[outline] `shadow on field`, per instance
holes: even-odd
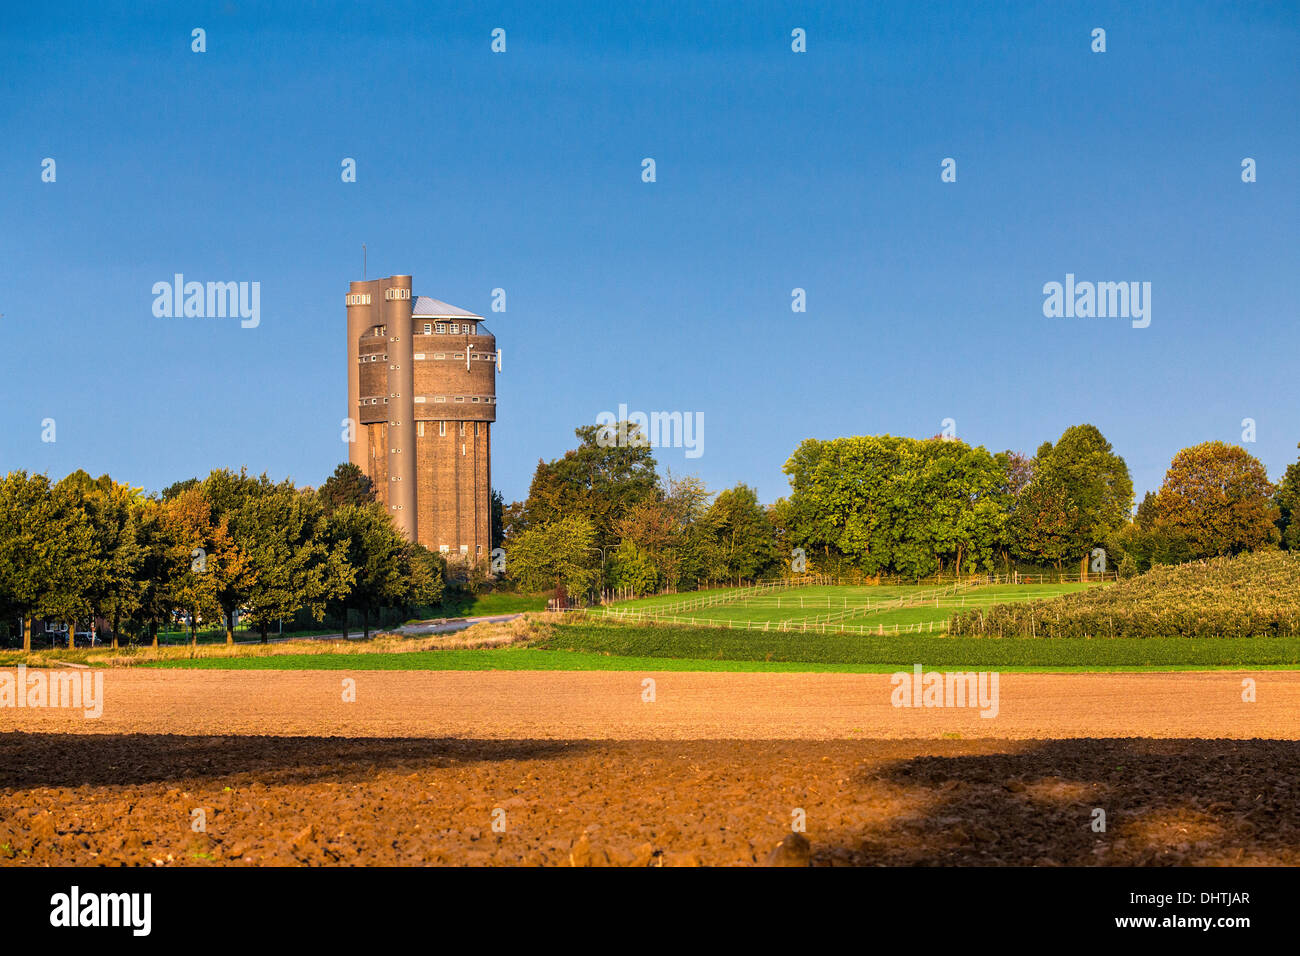
[[[1160,865],[1300,863],[1300,740],[1170,740],[1133,738],[1020,742],[1009,752],[946,756],[925,755],[879,764],[860,773],[853,783],[862,793],[879,793],[882,787],[896,799],[898,810],[856,832],[832,834],[829,845],[815,846],[815,862],[866,865]],[[1105,832],[1093,830],[1097,809],[1105,812]]]
[[[369,779],[376,771],[398,769],[418,770],[488,762],[542,759],[582,753],[589,745],[582,741],[236,736],[192,736],[141,734],[35,734],[13,732],[0,734],[0,789],[19,790],[45,787],[122,786],[170,781],[205,780],[239,774],[254,774],[258,783],[268,786],[322,782],[354,782]]]

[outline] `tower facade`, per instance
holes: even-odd
[[[491,550],[490,428],[496,417],[495,376],[500,362],[494,336],[482,325],[483,317],[427,296],[413,297],[411,275],[352,282],[346,297],[348,354],[348,415],[354,424],[349,460],[367,473],[396,526],[412,540],[453,560],[484,561]]]

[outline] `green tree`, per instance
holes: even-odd
[[[1029,487],[1036,482],[1043,483],[1037,500],[1044,505],[1046,492],[1065,496],[1059,505],[1041,510],[1040,515],[1044,517],[1053,512],[1069,521],[1066,525],[1052,530],[1052,537],[1062,536],[1068,541],[1070,550],[1081,562],[1081,570],[1086,572],[1091,551],[1128,522],[1134,501],[1132,480],[1124,459],[1113,452],[1111,445],[1094,425],[1087,424],[1069,427],[1055,445],[1047,443],[1040,447],[1033,466],[1034,478]]]
[[[326,516],[332,515],[338,509],[345,506],[363,506],[377,501],[377,495],[371,480],[356,464],[344,463],[337,466],[333,473],[321,486],[317,494]]]
[[[782,562],[777,550],[776,532],[767,510],[758,501],[756,490],[740,482],[735,487],[720,492],[701,520],[710,533],[713,546],[710,550],[715,562],[710,577],[757,579],[774,572]]]
[[[430,598],[432,582],[420,576],[421,593],[416,594],[415,561],[414,548],[394,525],[382,504],[348,504],[335,509],[326,523],[325,536],[331,550],[340,553],[353,573],[352,585],[335,600],[341,606],[344,635],[348,632],[347,613],[350,608],[361,611],[364,637],[369,637],[371,615],[379,613],[382,608],[417,603],[415,598]],[[422,599],[419,603],[434,603]],[[441,585],[440,575],[435,579]]]
[[[102,618],[109,623],[114,648],[118,646],[122,623],[135,613],[145,586],[139,574],[144,560],[144,551],[139,542],[139,525],[144,499],[140,490],[115,482],[107,473],[94,480],[85,471],[77,470],[59,482],[77,501],[89,520],[93,538],[91,545],[94,573],[83,582],[91,616],[91,630],[97,630],[95,620]]]
[[[885,435],[803,442],[784,467],[791,480],[791,495],[772,509],[784,548],[802,547],[822,570],[836,569],[843,557],[868,574],[892,573],[923,578],[948,565],[959,572],[969,562],[990,566],[994,552],[1001,547],[1006,533],[1005,470],[987,450],[957,441],[908,439]]]
[[[145,499],[142,503],[137,524],[137,538],[141,553],[141,561],[138,573],[139,590],[136,605],[129,617],[129,624],[156,646],[159,628],[170,620],[177,606],[172,597],[175,589],[175,576],[178,571],[174,558],[176,544],[171,535],[166,517],[169,504],[155,499]]]
[[[583,516],[589,521],[596,537],[595,544],[606,548],[619,543],[614,524],[636,504],[657,499],[660,493],[653,455],[635,427],[620,422],[623,438],[611,437],[612,426],[588,426],[575,429],[579,447],[548,463],[539,461],[526,502],[526,526],[538,526],[552,524],[570,516]]]
[[[12,470],[0,480],[0,612],[22,618],[23,650],[31,651],[32,619],[39,616],[63,622],[85,610],[80,588],[81,576],[88,566],[93,532],[87,518],[65,492],[56,493],[46,476]]]
[[[591,521],[583,515],[573,515],[553,522],[532,527],[517,536],[510,551],[507,572],[525,591],[540,591],[563,587],[568,593],[585,594],[597,587],[599,579],[599,555],[595,548],[596,537]]]
[[[327,602],[345,594],[354,581],[354,572],[340,549],[330,547],[325,531],[325,512],[314,492],[297,490],[289,481],[276,484],[264,484],[244,499],[230,520],[233,542],[249,561],[254,573],[244,604],[250,619],[258,628],[264,643],[272,621],[290,619],[302,608],[316,621],[323,620]]]
[[[1288,466],[1276,492],[1276,504],[1278,508],[1278,525],[1281,541],[1284,547],[1293,551],[1300,551],[1300,460]]]
[[[635,595],[654,593],[659,585],[659,570],[654,560],[630,538],[626,538],[609,558],[608,579],[614,587],[630,590]]]
[[[105,572],[103,558],[96,551],[96,533],[78,483],[64,481],[55,485],[50,491],[55,517],[54,522],[46,527],[47,536],[42,540],[40,558],[48,563],[42,589],[34,614],[47,620],[66,622],[69,648],[74,646],[77,622],[92,620],[94,612],[93,602]]]

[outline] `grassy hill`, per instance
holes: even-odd
[[[1207,637],[1293,637],[1300,633],[1300,555],[1273,550],[1157,568],[1116,585],[1076,593],[1041,602],[996,604],[987,608],[954,613],[948,627],[953,636],[990,636],[1098,638]]]

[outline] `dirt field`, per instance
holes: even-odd
[[[106,673],[104,715],[97,720],[55,709],[0,709],[0,865],[112,863],[178,865],[318,863],[747,864],[762,862],[802,814],[814,864],[1300,864],[1300,676],[1289,672],[1125,675],[1001,675],[998,717],[983,720],[976,710],[893,708],[888,676],[694,673],[357,672],[356,703],[342,702],[342,672],[129,670]],[[1258,680],[1258,703],[1241,702],[1242,677]],[[641,700],[645,676],[656,679],[654,703]],[[1091,830],[1096,808],[1106,811],[1106,832]]]

